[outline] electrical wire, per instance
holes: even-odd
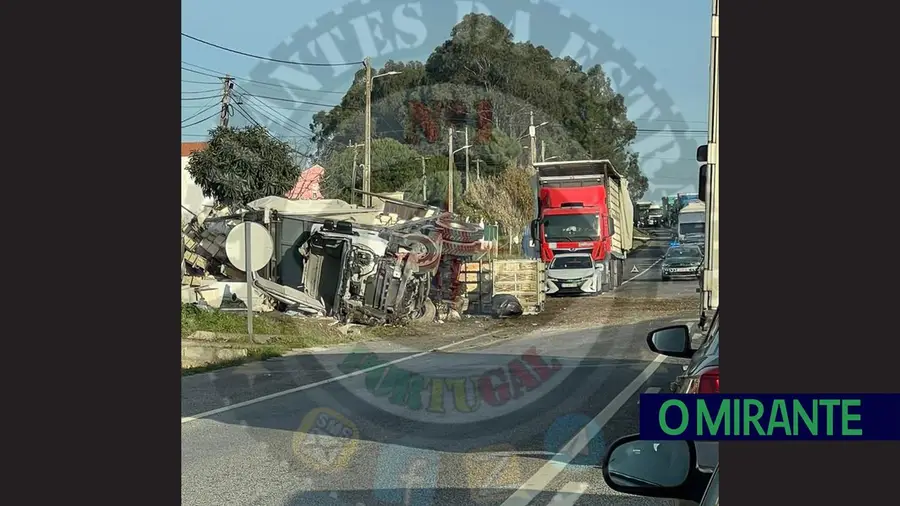
[[[266,103],[251,94],[244,88],[236,83],[237,88],[247,93],[248,98],[256,99],[257,102],[270,110],[274,114],[278,116],[289,123],[293,124],[302,129],[309,131],[310,135],[312,132],[306,127],[298,123],[285,115],[281,114]]]
[[[186,80],[182,79],[181,81],[182,83],[199,84],[220,84],[220,83],[212,81],[202,81]]]
[[[346,62],[336,63],[312,63],[298,62],[286,60],[275,59],[244,52],[219,45],[181,32],[182,36],[200,43],[225,51],[256,59],[286,64],[320,67],[331,67],[357,65],[363,64],[363,61]]]
[[[299,87],[286,84],[269,82],[256,80],[244,77],[234,77],[233,80],[273,87],[281,89],[286,89],[306,92],[345,95],[347,91],[317,90]],[[216,70],[183,61],[180,63],[199,69],[203,72],[182,67],[182,69],[208,76],[223,79],[225,74]],[[210,71],[212,74],[205,73]]]
[[[215,95],[211,95],[213,96],[201,97],[181,97],[181,100],[202,100],[215,98],[219,98],[219,96]]]
[[[220,91],[217,89],[211,89],[207,90],[198,90],[186,91],[182,91],[183,94],[187,94],[208,93],[214,93]]]
[[[219,111],[214,112],[214,113],[207,117],[187,125],[182,125],[182,129],[191,127],[199,124],[209,120],[220,114]]]
[[[329,107],[333,108],[338,106],[338,104],[325,104],[314,102],[303,101],[265,96],[261,95],[247,94],[250,96],[270,100],[282,101],[284,102],[295,103],[325,107]]]
[[[218,103],[214,103],[203,109],[201,110],[189,117],[182,120],[181,123],[192,120],[193,119],[201,114],[202,114],[219,105],[221,105]]]
[[[183,66],[181,68],[182,70],[205,76],[219,79],[221,77],[219,76],[191,69],[190,69]],[[187,62],[183,62],[181,63],[185,63]]]

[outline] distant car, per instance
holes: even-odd
[[[602,264],[596,265],[589,253],[567,253],[555,255],[547,269],[547,294],[552,295],[575,294],[598,294],[601,289],[601,280]]]
[[[666,253],[661,268],[661,277],[663,281],[667,281],[673,278],[683,278],[698,279],[701,275],[702,271],[703,253],[699,246],[693,245],[679,244],[670,247]]]
[[[705,253],[705,233],[689,233],[685,235],[682,244],[687,245],[694,245],[699,247],[702,250],[700,251]]]

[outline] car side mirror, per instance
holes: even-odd
[[[530,232],[531,238],[535,243],[540,242],[539,227],[540,220],[531,220],[530,227]]]
[[[664,355],[679,358],[691,358],[694,352],[691,348],[691,342],[689,330],[686,325],[676,325],[661,328],[650,332],[647,338],[648,347],[654,352]]]
[[[694,442],[683,440],[669,440],[663,441],[641,440],[639,434],[632,434],[619,439],[610,446],[602,471],[604,480],[611,489],[627,494],[651,497],[658,497],[699,501],[702,497],[702,477],[696,473],[697,453]],[[699,489],[701,497],[696,497]]]

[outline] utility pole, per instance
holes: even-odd
[[[476,159],[475,161],[476,165],[476,179],[479,180],[480,180],[480,164],[481,160],[480,159]]]
[[[425,156],[421,156],[422,174],[422,188],[423,202],[427,202],[427,189],[426,166],[426,160]]]
[[[465,142],[464,146],[466,146],[465,151],[465,191],[468,191],[469,187],[470,176],[469,167],[470,169],[469,156],[469,145],[468,128],[466,125],[465,130]]]
[[[223,85],[223,94],[221,102],[221,108],[219,121],[219,125],[223,127],[228,127],[230,113],[229,115],[231,93],[233,88],[233,78],[226,74]]]
[[[448,163],[448,198],[447,203],[448,212],[453,213],[453,182],[454,162],[453,158],[454,154],[453,149],[453,130],[452,126],[449,130]]]
[[[540,156],[541,163],[542,162],[546,161],[545,158],[545,143],[542,139],[541,143]]]
[[[534,164],[536,160],[536,127],[534,124],[534,112],[530,110],[530,124],[529,128],[530,144],[530,158],[532,170],[534,168]]]
[[[366,56],[364,60],[365,70],[365,92],[366,96],[365,107],[365,156],[362,188],[364,192],[363,197],[364,207],[371,207],[371,199],[369,195],[370,189],[372,138],[371,98],[373,77],[370,58]]]
[[[358,152],[356,148],[357,147],[353,145],[352,141],[348,141],[350,149],[353,149],[352,175],[351,180],[351,187],[349,203],[352,205],[354,201],[355,197],[354,197],[356,186],[356,176],[357,166]]]

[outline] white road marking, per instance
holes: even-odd
[[[588,483],[580,482],[569,482],[559,490],[559,491],[550,502],[549,505],[554,506],[573,506],[590,485]]]
[[[660,392],[661,388],[657,387],[649,387],[642,393],[651,394],[655,394]],[[638,399],[638,404],[640,404],[640,396]]]
[[[453,346],[486,337],[488,335],[481,335],[448,344],[440,347],[399,358],[395,360],[339,376],[332,377],[328,379],[277,392],[245,401],[225,406],[191,416],[181,418],[181,423],[183,424],[194,421],[225,412],[273,399],[286,395],[307,390],[367,373],[373,371],[430,354],[438,351],[442,351]]]
[[[664,259],[662,257],[654,262],[648,267],[642,271],[630,278],[621,283],[619,286],[623,286],[627,283],[641,276],[647,272]]]
[[[568,465],[577,454],[582,451],[587,442],[597,436],[606,423],[611,419],[651,376],[667,357],[658,354],[634,380],[630,383],[603,409],[563,447],[561,451],[546,463],[500,506],[526,506]]]

